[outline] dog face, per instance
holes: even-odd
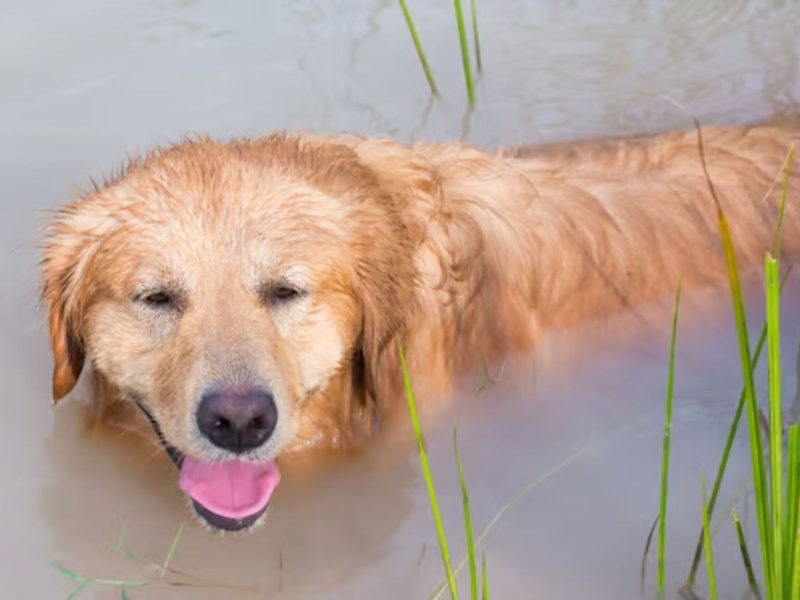
[[[56,400],[72,389],[87,357],[96,372],[122,398],[138,404],[180,470],[180,485],[193,501],[196,512],[213,528],[233,530],[253,526],[263,514],[280,476],[275,461],[282,452],[323,442],[336,443],[354,414],[367,414],[383,348],[402,327],[412,297],[413,265],[400,204],[351,150],[332,141],[307,141],[275,135],[262,141],[220,144],[207,140],[184,143],[129,166],[120,176],[58,212],[47,233],[43,262],[43,295],[49,309],[51,343],[55,359],[53,389]]]

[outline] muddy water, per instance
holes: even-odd
[[[444,99],[431,102],[395,1],[245,1],[234,4],[190,0],[41,2],[4,0],[0,14],[0,367],[5,399],[0,429],[0,580],[6,597],[61,598],[77,585],[49,565],[53,560],[89,577],[159,580],[160,570],[136,560],[160,562],[187,514],[171,467],[154,448],[118,431],[86,431],[79,402],[82,391],[53,411],[49,401],[50,360],[41,314],[36,304],[36,230],[47,209],[65,200],[77,186],[117,165],[123,156],[194,131],[216,135],[256,134],[278,128],[345,129],[406,139],[465,139],[486,146],[638,132],[684,125],[687,119],[666,97],[672,98],[709,123],[750,121],[790,111],[799,99],[800,8],[789,2],[619,2],[563,1],[479,3],[485,69],[474,114],[466,113],[451,2],[410,2]],[[509,374],[482,389],[478,376],[464,382],[452,414],[430,433],[429,445],[456,556],[461,554],[459,501],[452,460],[451,424],[458,423],[478,530],[520,489],[588,445],[586,453],[545,481],[504,515],[484,546],[496,598],[636,598],[641,547],[657,507],[660,426],[666,362],[667,298],[644,325],[629,315],[601,325],[551,336],[539,351],[531,374]],[[168,572],[155,587],[129,590],[129,597],[229,598],[238,597],[343,598],[426,598],[441,580],[437,549],[415,458],[398,432],[352,457],[320,457],[287,467],[285,481],[275,498],[267,526],[248,538],[213,537],[188,521]],[[680,584],[698,525],[700,475],[712,472],[738,391],[735,347],[724,293],[709,293],[688,304],[679,353],[668,552],[670,582]],[[726,516],[717,533],[717,557],[724,597],[739,597],[745,586]],[[746,447],[737,443],[723,505],[745,497]],[[793,363],[800,326],[796,313],[786,310],[785,356]],[[120,598],[119,588],[91,587],[85,596]],[[786,306],[797,306],[800,284],[791,282]],[[109,549],[122,532],[128,557]],[[757,322],[761,309],[755,294],[750,306]],[[785,388],[796,389],[791,368]]]

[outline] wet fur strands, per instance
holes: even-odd
[[[90,363],[105,405],[134,400],[147,407],[169,443],[184,454],[210,460],[227,458],[198,435],[194,418],[200,396],[210,386],[270,385],[280,418],[270,440],[246,458],[269,461],[281,453],[311,446],[342,446],[369,435],[382,413],[402,399],[397,342],[404,344],[420,399],[430,401],[446,394],[454,375],[495,357],[530,350],[545,329],[563,327],[673,292],[681,276],[686,287],[716,280],[723,274],[723,259],[716,232],[715,209],[700,162],[695,131],[618,140],[555,145],[490,154],[462,144],[404,144],[352,136],[274,135],[254,140],[193,140],[151,153],[59,211],[47,230],[41,270],[55,364],[53,391],[57,399],[71,391],[84,365]],[[774,231],[780,187],[775,185],[790,146],[800,139],[798,124],[777,124],[744,128],[705,128],[704,141],[709,171],[730,222],[741,261],[760,261]],[[785,251],[797,252],[800,217],[796,203],[790,201],[784,226]],[[800,186],[794,177],[789,198],[797,198]]]

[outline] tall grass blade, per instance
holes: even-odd
[[[482,553],[482,600],[490,600],[490,591],[487,572],[486,563],[485,553]]]
[[[681,283],[679,283],[676,293],[672,325],[669,358],[668,376],[665,403],[665,410],[662,453],[662,463],[659,514],[658,531],[658,552],[657,587],[659,594],[663,594],[665,583],[665,556],[668,480],[674,389],[675,358],[678,318],[681,293]]]
[[[398,348],[403,376],[404,387],[417,445],[422,470],[429,498],[429,502],[439,542],[443,565],[445,570],[449,590],[452,599],[457,600],[458,596],[454,575],[451,566],[450,556],[439,507],[435,487],[431,473],[428,459],[417,411],[415,398],[402,345],[398,344]]]
[[[734,525],[741,554],[745,570],[747,574],[750,589],[756,598],[761,598],[760,592],[753,568],[752,562],[741,522],[735,511],[732,514]]]
[[[717,600],[717,595],[716,580],[713,559],[712,547],[709,523],[706,489],[706,480],[703,476],[702,485],[702,511],[703,533],[708,581],[708,590],[710,600]]]
[[[779,266],[777,261],[768,253],[765,259],[765,275],[768,352],[769,413],[770,417],[769,440],[771,518],[772,516],[771,530],[773,562],[768,576],[772,578],[772,593],[775,598],[784,598],[784,564],[783,535],[784,531],[782,443],[783,430],[782,425],[780,337],[780,313]]]
[[[786,580],[785,585],[786,589],[792,590],[791,598],[800,598],[800,542],[798,528],[800,524],[800,423],[796,423],[789,428],[787,445],[788,449],[787,470],[786,501],[785,558],[785,564],[784,568]]]
[[[482,63],[479,38],[477,19],[476,0],[470,0],[471,16],[473,31],[473,37],[476,60],[477,73],[480,75],[482,72]]]
[[[763,451],[759,428],[759,421],[754,379],[750,355],[750,348],[742,290],[732,238],[727,220],[707,168],[700,124],[695,120],[702,168],[711,194],[717,209],[718,224],[724,252],[730,287],[738,340],[741,368],[745,390],[745,398],[748,421],[751,460],[757,518],[763,569],[765,573],[770,573],[772,566],[772,552],[771,533],[769,528],[768,501]],[[765,577],[767,598],[772,598],[770,577]]]
[[[743,386],[729,430],[721,458],[718,466],[709,500],[709,518],[712,517],[724,475],[743,410],[745,406],[746,391]],[[703,541],[701,525],[692,562],[686,584],[689,588],[693,587],[702,556]],[[755,349],[753,353],[751,364],[753,369],[758,365],[767,335],[767,327],[765,323],[762,329]],[[781,284],[781,292],[791,271],[791,266],[784,272]]]
[[[470,583],[470,596],[472,600],[477,600],[478,596],[478,588],[477,571],[474,542],[468,491],[459,450],[458,441],[457,430],[454,429],[453,436],[454,452],[458,474],[462,497],[462,501],[469,569]]]
[[[792,568],[792,592],[791,599],[800,598],[800,544],[795,542],[792,562],[795,564]],[[796,535],[800,535],[800,533],[796,532]]]
[[[424,72],[427,81],[431,91],[434,96],[438,96],[439,93],[428,62],[411,15],[405,0],[398,0],[402,11],[414,45]]]
[[[713,516],[717,498],[726,469],[733,442],[735,438],[745,403],[747,389],[743,386],[717,470],[709,501],[709,517]],[[792,145],[783,166],[783,180],[774,239],[774,250],[776,259],[779,259],[782,242],[782,230],[787,202],[791,170],[796,146]],[[703,541],[701,528],[696,545],[686,584],[689,588],[693,587],[702,556]],[[751,365],[753,370],[757,367],[763,347],[766,341],[767,327],[766,322],[762,329],[752,357]],[[792,269],[791,263],[783,274],[780,285],[781,293]],[[695,122],[699,131],[699,125]]]
[[[454,0],[454,4],[460,44],[465,81],[468,99],[470,108],[475,105],[475,89],[470,61],[469,51],[461,0]]]

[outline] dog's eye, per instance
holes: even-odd
[[[273,302],[288,302],[300,296],[301,292],[295,288],[287,285],[280,285],[272,288],[270,295]]]
[[[280,279],[266,282],[260,287],[258,292],[263,303],[270,306],[276,306],[287,305],[307,295],[307,291],[284,279]]]
[[[158,291],[154,292],[151,292],[141,296],[140,301],[151,307],[158,308],[166,308],[172,306],[174,303],[173,297],[168,293],[164,291]]]

